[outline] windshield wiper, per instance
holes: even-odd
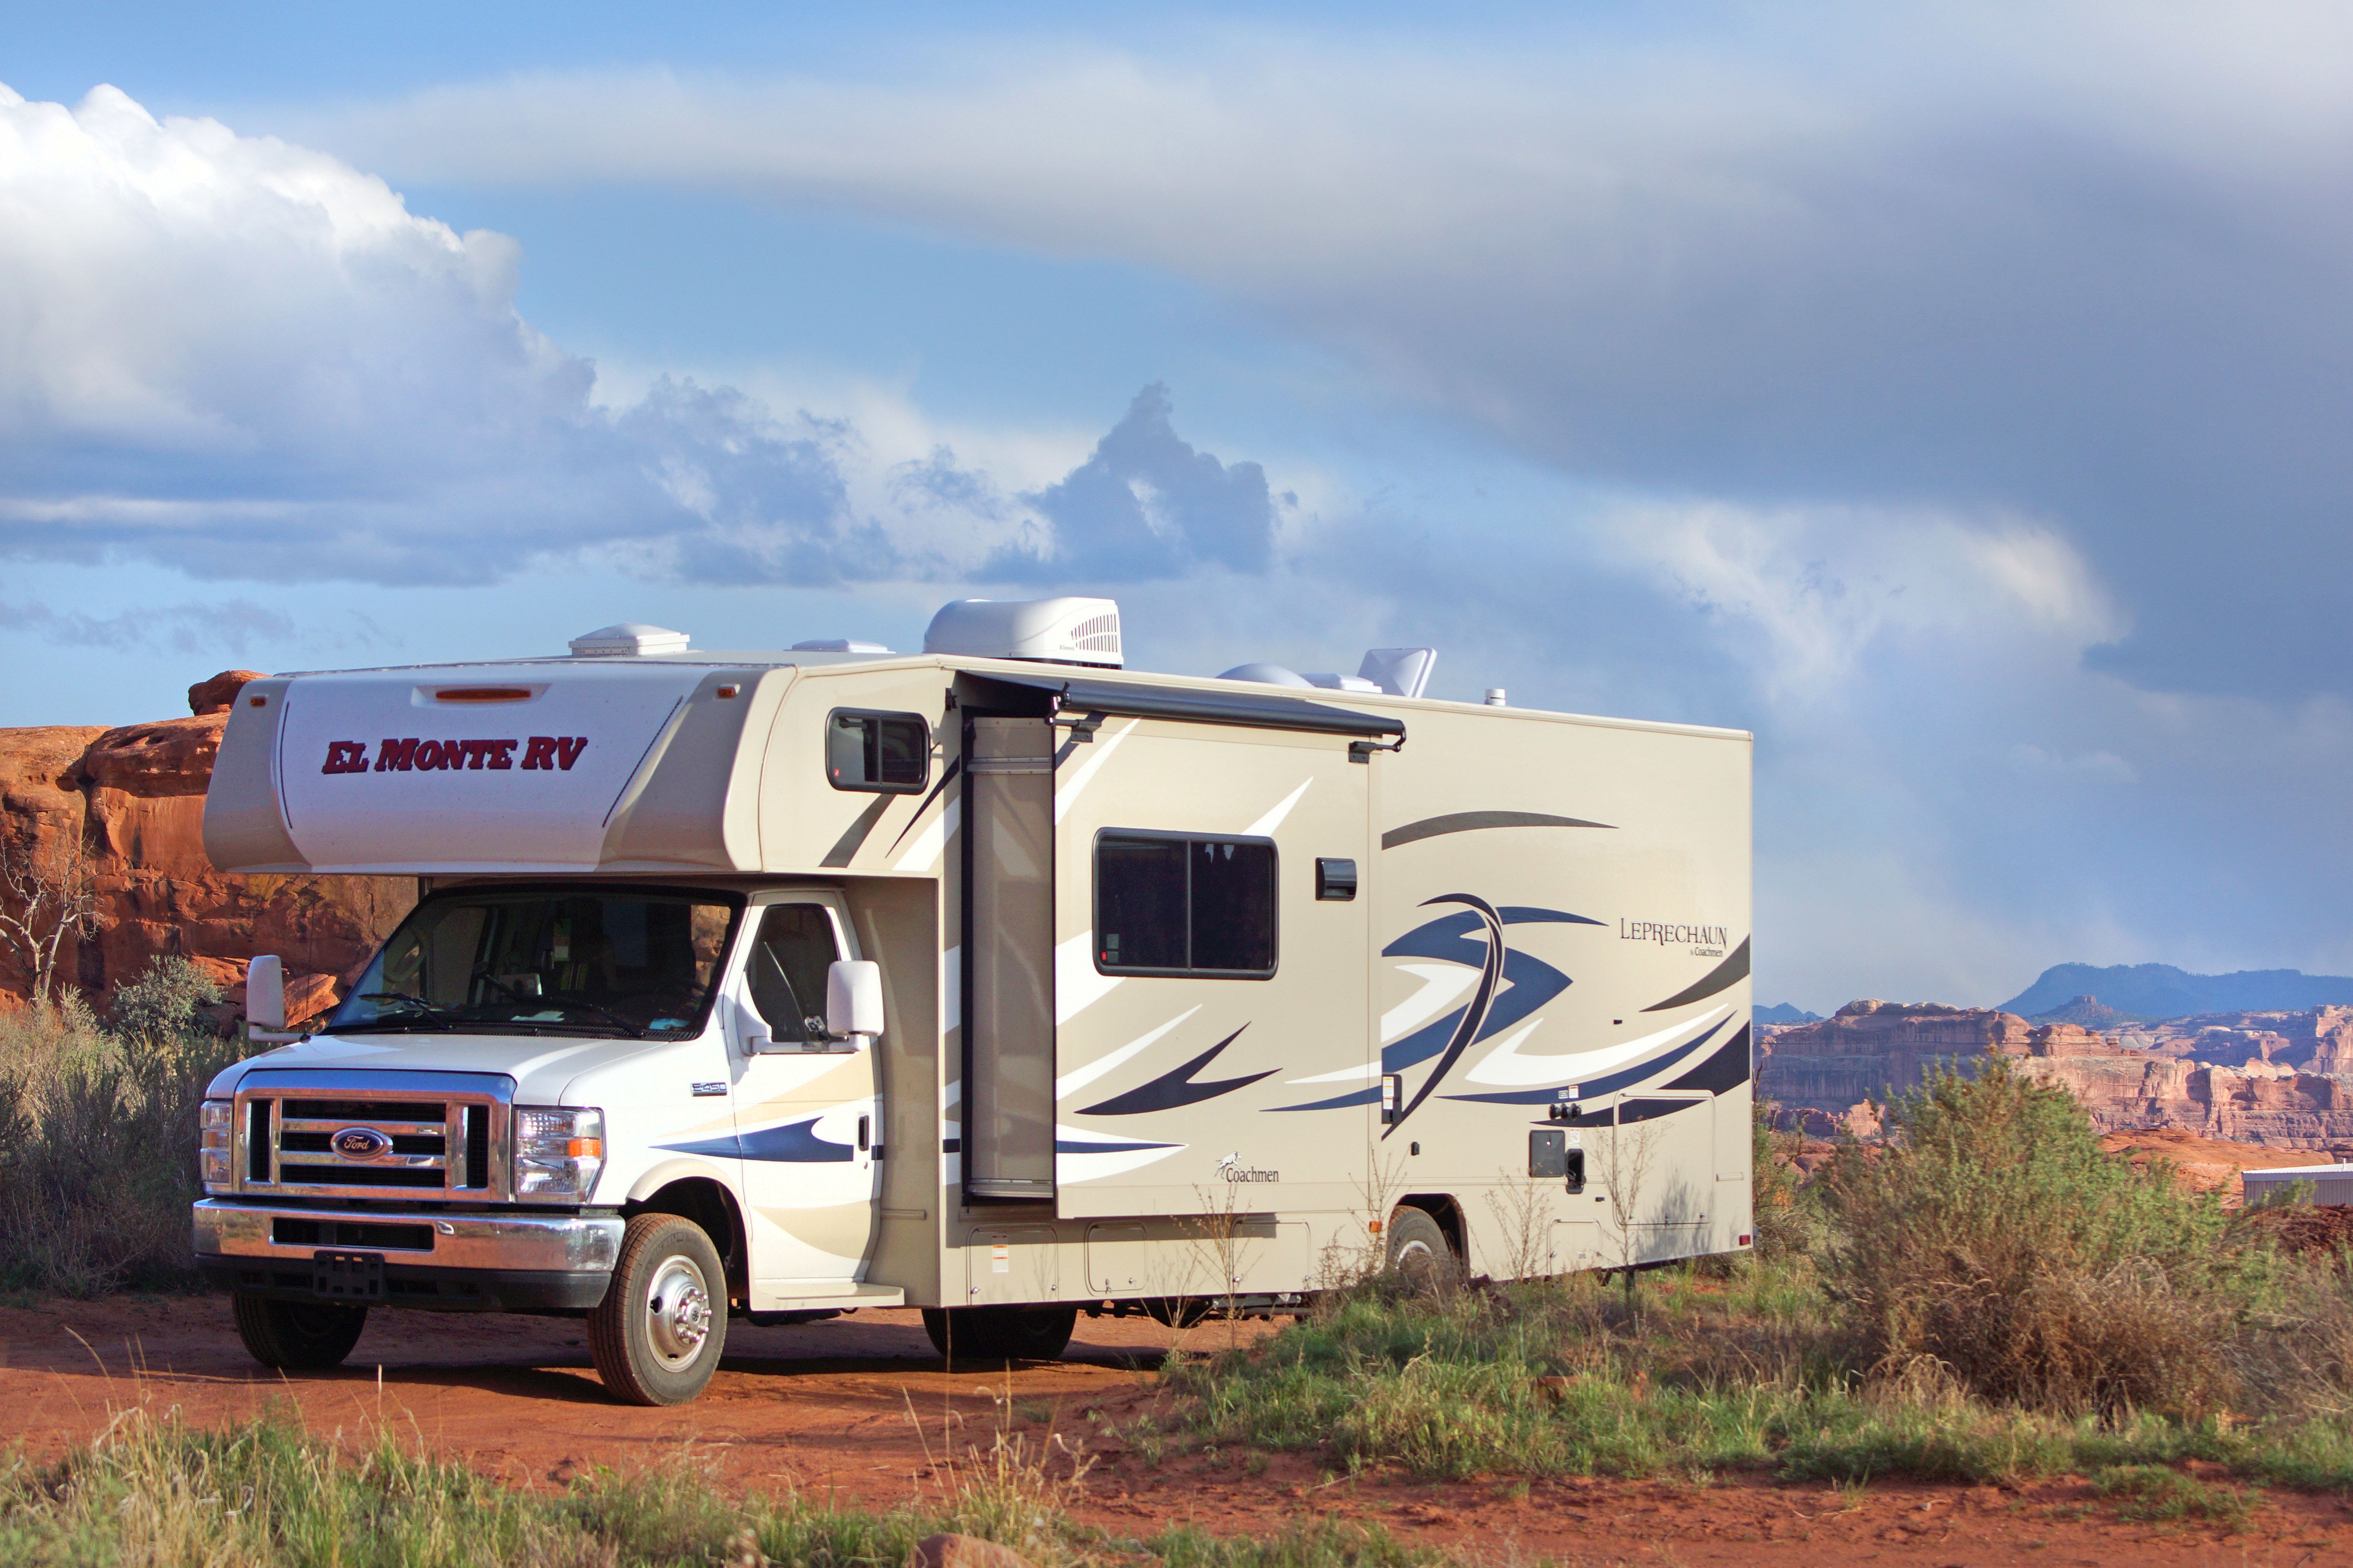
[[[561,1008],[578,1008],[593,1011],[600,1015],[615,1026],[624,1030],[630,1037],[644,1038],[650,1037],[649,1033],[629,1023],[617,1013],[600,1004],[584,999],[571,1000],[548,997],[536,999],[546,1005]]]
[[[417,997],[403,994],[377,992],[358,994],[353,1000],[397,1005],[415,1010],[411,1016],[362,1021],[337,1026],[334,1032],[406,1028],[419,1025],[428,1025],[446,1030],[461,1021],[453,1015]]]

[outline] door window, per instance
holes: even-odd
[[[839,955],[831,917],[823,905],[786,902],[763,909],[747,962],[747,981],[753,1005],[779,1043],[814,1044],[825,1037],[828,970]]]

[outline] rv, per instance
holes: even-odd
[[[205,847],[225,872],[413,875],[420,900],[332,1015],[298,1038],[286,1031],[275,959],[254,961],[248,1013],[267,1050],[223,1072],[205,1101],[195,1252],[258,1360],[290,1370],[336,1365],[376,1308],[583,1315],[607,1389],[638,1404],[691,1400],[712,1375],[731,1325],[915,1306],[941,1351],[984,1360],[1060,1354],[1081,1313],[1299,1310],[1360,1249],[1374,1266],[1512,1279],[1733,1252],[1751,1245],[1750,741],[1745,733],[1425,698],[1430,649],[1376,649],[1355,678],[1246,664],[1212,679],[1124,669],[1115,604],[1062,599],[948,605],[914,656],[842,640],[759,653],[696,652],[681,633],[619,625],[574,641],[567,656],[258,679],[239,693],[206,800]]]

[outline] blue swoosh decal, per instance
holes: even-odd
[[[776,1163],[839,1163],[851,1160],[855,1152],[851,1145],[820,1139],[812,1131],[818,1117],[744,1134],[686,1143],[657,1145],[665,1150],[719,1157]]]
[[[1264,1108],[1270,1111],[1303,1111],[1369,1105],[1377,1102],[1381,1093],[1377,1085],[1333,1098],[1312,1102],[1281,1107]]]

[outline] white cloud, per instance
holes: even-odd
[[[538,557],[595,553],[655,572],[801,583],[956,575],[1014,536],[1020,504],[963,508],[950,520],[904,482],[913,465],[1007,498],[1057,479],[1018,438],[979,442],[979,464],[935,438],[915,449],[922,422],[870,397],[849,417],[776,407],[737,388],[649,374],[621,395],[521,319],[513,304],[519,251],[511,239],[415,216],[382,180],[315,151],[197,119],[156,120],[119,90],[100,87],[75,107],[29,102],[0,87],[0,548],[20,555],[97,559],[129,551],[213,577],[466,582],[505,576]]]
[[[2353,214],[2339,197],[2353,162],[2353,12],[2307,0],[2234,7],[2088,3],[1893,9],[1838,3],[1660,29],[1567,21],[1495,45],[1468,27],[1406,36],[1230,30],[1158,56],[1002,42],[941,52],[866,79],[607,70],[460,84],[310,116],[310,132],[375,166],[440,183],[697,184],[1064,256],[1115,258],[1186,276],[1289,331],[1337,346],[1386,382],[1584,478],[1776,504],[2008,510],[2036,518],[2098,565],[2136,625],[2105,663],[2147,685],[2293,693],[2353,681],[2353,649],[2336,648],[2333,583],[2353,569],[2353,540],[2338,523],[2353,488],[2353,456],[2320,408],[2353,372],[2353,330],[2338,299],[2353,246]],[[2230,633],[2194,612],[2218,601],[2253,624]]]
[[[1754,646],[1767,695],[1831,700],[1851,692],[1862,664],[1894,645],[1916,647],[1947,637],[2047,639],[2061,662],[2121,634],[2125,626],[2079,552],[2056,531],[2012,517],[1966,518],[1924,511],[1830,508],[1750,509],[1719,502],[1629,501],[1604,511],[1600,531],[1621,559],[1651,574],[1684,600]]]

